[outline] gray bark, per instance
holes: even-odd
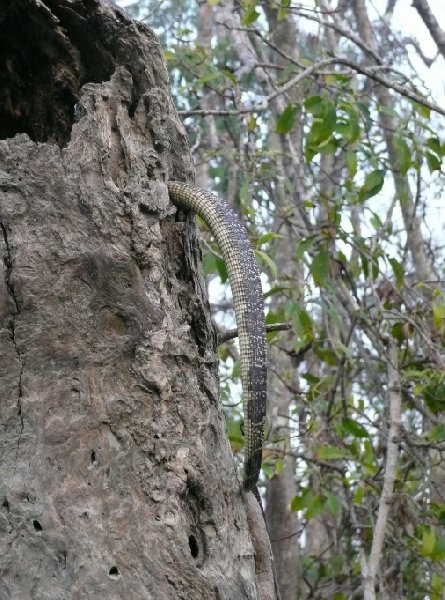
[[[147,27],[134,24],[99,1],[1,1],[0,39],[4,41],[0,67],[0,246],[2,271],[0,283],[0,600],[82,598],[168,599],[187,598],[258,598],[252,546],[219,401],[214,337],[200,269],[194,220],[175,221],[165,185],[167,178],[191,178],[192,171],[186,138],[168,91],[168,79],[158,41]]]
[[[291,502],[298,492],[295,474],[295,460],[292,454],[292,437],[295,433],[290,422],[291,410],[295,397],[295,391],[299,389],[299,372],[290,355],[295,343],[293,331],[286,336],[281,334],[279,347],[271,347],[269,354],[270,375],[269,380],[269,450],[277,456],[283,456],[283,469],[267,481],[266,506],[266,520],[271,541],[282,600],[292,600],[302,597],[302,568],[300,556],[300,526],[297,512],[290,509]],[[283,219],[283,214],[292,214],[298,201],[303,179],[302,174],[301,129],[297,126],[293,132],[285,136],[269,132],[269,146],[274,159],[277,177],[276,183],[274,227],[283,237],[276,240],[276,262],[280,276],[287,283],[292,282],[297,299],[304,286],[303,268],[294,261],[296,233],[289,219]],[[298,49],[296,43],[298,33],[292,14],[287,14],[281,21],[274,6],[266,6],[266,12],[272,43],[284,54],[298,61]],[[288,103],[301,101],[301,90],[293,89],[286,97]],[[279,54],[271,51],[270,61],[284,65],[288,62]],[[296,194],[289,194],[285,181],[299,181],[295,186]],[[278,99],[273,110],[274,118],[285,107],[279,106],[283,99]],[[283,303],[283,298],[273,297],[271,307],[275,308]],[[275,373],[281,373],[284,378],[276,377]]]

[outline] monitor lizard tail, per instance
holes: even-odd
[[[244,428],[244,466],[243,489],[252,491],[260,501],[257,484],[261,468],[267,393],[267,364],[264,307],[261,283],[255,256],[248,239],[246,231],[235,212],[220,198],[214,194],[189,184],[170,180],[168,187],[170,199],[176,205],[192,210],[204,221],[215,238],[225,262],[231,287],[240,348],[241,377],[243,393]]]

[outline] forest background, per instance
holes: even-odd
[[[155,29],[163,45],[178,109],[184,120],[195,162],[197,186],[220,193],[245,218],[262,272],[268,324],[291,321],[293,330],[269,335],[269,408],[261,487],[265,500],[267,522],[283,599],[306,598],[375,598],[375,584],[381,598],[445,598],[445,418],[445,337],[443,167],[444,139],[445,8],[426,0],[374,2],[367,0],[320,0],[316,2],[145,0],[126,0],[119,3],[131,15]],[[223,365],[221,387],[231,448],[242,457],[242,442],[238,351],[235,343],[226,344],[219,353]],[[214,315],[221,328],[230,328],[234,322],[225,266],[210,234],[203,228],[203,255]]]

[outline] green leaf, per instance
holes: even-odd
[[[441,383],[436,385],[433,384],[425,387],[424,392],[424,400],[428,407],[432,412],[436,414],[445,411],[445,383]]]
[[[276,125],[276,132],[279,134],[285,134],[290,132],[294,126],[295,120],[301,111],[301,106],[298,104],[289,104],[284,110],[278,117]]]
[[[397,135],[394,139],[394,146],[398,154],[399,167],[403,176],[406,175],[411,165],[411,160],[412,154],[410,149],[408,145],[404,139]]]
[[[364,438],[368,437],[368,432],[359,424],[354,420],[347,418],[342,419],[342,423],[344,430],[356,437],[360,438]]]
[[[288,292],[293,289],[291,286],[281,285],[279,286],[275,286],[270,288],[268,291],[263,294],[263,299],[267,299],[273,295],[284,292]]]
[[[429,120],[430,118],[430,108],[422,104],[412,100],[412,104],[417,113],[421,116]]]
[[[357,111],[352,107],[350,103],[343,103],[338,107],[347,114],[339,114],[335,131],[342,135],[342,136],[347,143],[351,144],[358,140],[361,132],[358,117]]]
[[[317,106],[317,113],[318,113],[320,108],[322,113],[320,114],[315,114],[311,129],[307,137],[307,143],[310,145],[318,145],[322,142],[327,141],[334,132],[336,124],[336,113],[335,106],[329,100],[322,100],[321,104]]]
[[[297,260],[301,259],[304,254],[314,243],[316,239],[316,235],[312,235],[302,239],[297,245],[296,248],[295,255],[295,259]]]
[[[386,172],[380,169],[377,169],[367,174],[363,185],[359,191],[359,197],[362,202],[367,199],[372,197],[379,193],[383,186]]]
[[[334,133],[336,124],[336,110],[334,104],[329,101],[325,101],[325,108],[322,120],[318,128],[318,138],[320,142],[326,140]]]
[[[319,287],[326,287],[328,282],[329,274],[329,256],[328,251],[324,249],[314,256],[314,258],[310,268],[311,274],[314,280],[314,283]]]
[[[442,303],[438,301],[434,301],[432,304],[432,319],[434,327],[441,335],[445,332],[445,307]]]
[[[284,459],[280,458],[282,459],[276,459],[275,462],[275,470],[277,475],[281,475],[283,472],[283,468],[284,470],[285,463]]]
[[[226,69],[222,69],[221,73],[235,85],[238,85],[238,80],[235,74],[230,71]],[[253,130],[252,123],[253,121],[253,124],[255,120],[253,116],[252,115],[248,118],[252,120],[249,126],[249,130],[251,131]],[[217,0],[218,3],[219,0]]]
[[[291,510],[296,511],[300,510],[306,507],[308,502],[312,496],[311,489],[307,488],[302,490],[300,495],[293,498],[291,502]]]
[[[167,61],[176,59],[176,55],[174,51],[170,50],[164,50],[163,55],[164,53],[164,57]]]
[[[327,140],[322,142],[318,145],[318,149],[320,153],[325,154],[331,154],[335,152],[338,146],[338,144],[336,141],[331,139],[331,140],[327,141]]]
[[[267,265],[274,279],[278,278],[277,277],[277,268],[276,264],[270,256],[266,253],[260,250],[255,250],[255,255],[263,262]]]
[[[338,514],[339,510],[341,506],[341,502],[338,495],[328,491],[326,491],[326,505],[329,511],[334,515]]]
[[[397,322],[392,326],[391,330],[391,334],[393,338],[397,340],[400,344],[406,340],[407,339],[405,325],[407,324],[402,322]]]
[[[317,115],[321,114],[322,110],[322,109],[318,108],[323,105],[323,99],[320,95],[316,95],[310,97],[305,100],[304,105],[307,111],[313,114]]]
[[[287,320],[287,316],[283,307],[282,307],[275,311],[271,310],[269,310],[265,317],[266,324],[270,324],[281,323]]]
[[[443,582],[442,578],[435,572],[433,572],[431,578],[431,595],[430,600],[439,600],[442,598],[443,588],[444,590]]]
[[[305,518],[309,520],[318,516],[323,512],[324,508],[324,498],[320,495],[315,495],[309,500],[305,514]]]
[[[278,233],[273,232],[269,232],[262,235],[257,239],[256,244],[257,246],[261,246],[261,245],[266,243],[273,239],[279,238],[283,238],[284,236]]]
[[[249,204],[249,185],[250,183],[248,177],[244,178],[239,189],[239,199],[240,203],[243,207]]]
[[[248,25],[256,21],[260,15],[260,14],[256,9],[256,2],[251,2],[246,11],[244,14],[243,18],[241,20],[241,24],[244,25]]]
[[[301,496],[296,496],[292,499],[291,504],[291,511],[295,512],[301,510],[306,507],[306,503],[307,501],[305,497]]]
[[[197,79],[196,78],[195,84],[201,86],[210,82],[213,82],[221,78],[221,73],[218,71],[212,71],[202,76]]]
[[[314,157],[318,154],[318,150],[314,150],[309,144],[306,144],[305,151],[305,159],[308,165],[310,164]]]
[[[216,263],[218,274],[223,284],[227,282],[228,278],[228,276],[227,267],[225,261],[221,259],[218,257],[216,257]]]
[[[332,446],[320,446],[315,448],[315,453],[318,459],[323,460],[335,460],[345,458],[346,452],[344,449],[338,447]]]
[[[357,505],[362,503],[363,500],[365,495],[365,491],[363,487],[359,486],[356,491],[353,498],[353,503]]]
[[[370,210],[370,211],[372,215],[370,221],[375,230],[378,231],[382,229],[383,228],[383,224],[381,221],[379,216],[374,212]]]
[[[441,161],[436,155],[429,152],[426,153],[426,158],[429,170],[432,172],[437,170],[440,171],[441,169]]]
[[[331,366],[336,366],[338,362],[337,354],[330,348],[318,345],[313,349],[316,356],[322,361]]]
[[[369,131],[373,125],[373,121],[371,117],[371,113],[368,106],[365,103],[361,102],[357,102],[357,106],[363,116],[365,125],[365,129],[368,133]]]
[[[432,559],[436,562],[442,561],[445,557],[445,537],[441,536],[437,538],[432,555]]]
[[[217,273],[218,272],[216,264],[216,257],[214,254],[210,252],[206,252],[203,257],[203,264],[204,274],[206,277]]]
[[[352,178],[356,175],[357,171],[357,156],[356,152],[351,151],[347,151],[345,156],[346,164],[350,178]]]
[[[433,552],[436,542],[436,536],[434,531],[425,529],[424,528],[422,538],[422,545],[420,549],[420,554],[423,556],[430,556]]]
[[[234,451],[238,451],[242,449],[244,445],[244,440],[241,431],[241,425],[240,421],[232,419],[226,420],[226,429],[228,438],[232,448]]]
[[[440,156],[442,155],[442,147],[440,142],[438,138],[436,137],[431,137],[426,140],[426,145],[436,154]]]
[[[369,275],[369,261],[366,255],[364,254],[360,254],[360,258],[362,265],[362,271],[365,278],[367,278]]]
[[[371,443],[369,440],[365,440],[363,445],[364,447],[364,454],[362,464],[372,473],[376,472],[375,460],[373,451]]]
[[[395,258],[388,258],[388,262],[389,262],[392,268],[394,274],[396,286],[399,290],[403,287],[404,279],[404,270],[402,264],[398,262]]]
[[[306,311],[302,309],[296,304],[294,304],[290,315],[292,318],[294,328],[297,335],[302,341],[307,342],[312,340],[314,336],[314,328],[313,323],[309,315]]]
[[[231,377],[234,382],[239,381],[241,376],[241,364],[240,360],[235,360],[233,363],[232,373]]]
[[[228,280],[228,275],[226,265],[224,261],[211,252],[206,252],[204,255],[203,262],[204,274],[207,276],[214,274],[218,274],[223,284]]]
[[[431,430],[430,430],[426,436],[426,438],[429,442],[433,443],[437,443],[442,441],[445,440],[445,426],[442,424],[438,424]]]
[[[280,4],[280,8],[278,12],[277,19],[278,23],[279,22],[285,19],[288,12],[288,8],[290,5],[290,0],[283,0]]]
[[[360,126],[357,112],[352,108],[348,110],[350,118],[350,129],[349,142],[351,143],[355,142],[359,139],[361,134],[361,130]]]
[[[337,146],[337,141],[332,136],[335,130],[337,121],[336,108],[330,99],[319,96],[314,96],[305,100],[305,105],[307,112],[312,113],[313,117],[312,125],[305,139],[305,158],[309,164],[318,152],[329,153],[334,152]]]
[[[372,260],[371,266],[372,276],[375,281],[378,277],[380,272],[379,267],[379,258],[374,256]]]

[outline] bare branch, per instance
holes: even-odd
[[[389,406],[389,427],[388,431],[386,457],[382,491],[379,501],[377,519],[374,529],[370,556],[364,574],[364,594],[365,600],[375,600],[374,584],[379,567],[385,536],[391,502],[392,500],[400,440],[401,420],[401,388],[396,344],[390,336],[388,340],[388,386],[387,391]]]
[[[443,57],[445,57],[445,32],[441,28],[435,17],[431,11],[427,0],[413,0],[412,5],[417,11],[419,15],[428,29]]]
[[[389,89],[392,89],[401,95],[421,104],[442,115],[445,116],[445,107],[442,107],[428,100],[419,94],[406,89],[406,87],[377,74],[375,68],[363,66],[343,57],[334,57],[318,61],[291,79],[278,90],[270,94],[259,104],[250,108],[235,110],[205,110],[197,109],[178,112],[185,117],[190,116],[205,116],[210,115],[225,116],[256,113],[264,111],[268,109],[271,102],[280,96],[286,93],[293,87],[309,76],[316,74],[319,69],[331,65],[336,64],[346,66],[360,74],[364,75],[377,82]],[[351,75],[351,72],[339,72],[338,75]]]
[[[228,330],[224,332],[217,334],[217,344],[218,346],[226,342],[231,339],[238,337],[238,329],[234,329]],[[270,325],[266,325],[266,332],[268,333],[278,331],[292,330],[292,323],[278,323]]]
[[[341,21],[337,14],[335,17],[335,22],[333,23],[319,17],[306,12],[302,12],[298,11],[294,11],[305,18],[319,23],[324,26],[332,29],[341,35],[349,39],[371,57],[378,63],[381,63],[381,59],[367,43],[354,32],[351,29],[345,22]],[[333,12],[328,12],[327,15],[334,16]]]

